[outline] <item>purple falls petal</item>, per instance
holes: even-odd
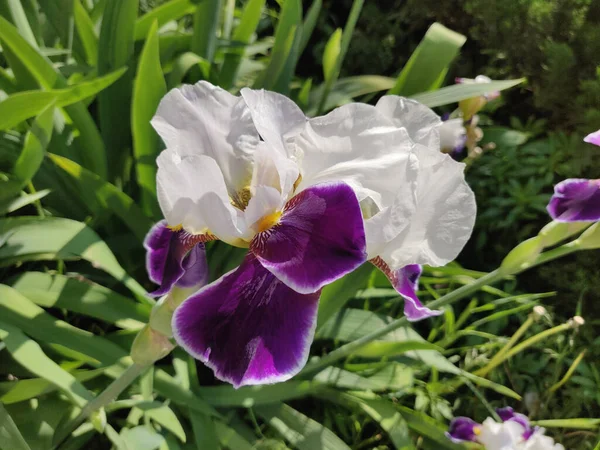
[[[352,271],[366,261],[366,243],[363,220],[358,200],[353,190],[344,183],[325,183],[310,187],[292,198],[286,205],[278,224],[256,236],[249,247],[264,267],[297,292],[306,293],[314,292]]]
[[[400,269],[392,270],[386,262],[379,257],[369,260],[385,274],[394,288],[403,298],[405,302],[404,307],[404,313],[408,321],[412,322],[435,316],[442,314],[442,311],[429,309],[421,303],[417,296],[419,278],[422,272],[422,267],[419,265],[408,265]]]
[[[535,430],[531,425],[529,421],[528,417],[523,414],[514,412],[513,407],[497,408],[496,410],[497,414],[503,422],[509,421],[513,421],[521,425],[525,430],[523,437],[525,440],[529,439]]]
[[[592,133],[588,135],[584,138],[584,142],[590,143],[596,145],[596,146],[600,146],[600,130],[597,131]]]
[[[178,343],[189,353],[212,369],[216,377],[237,387],[245,385],[268,384],[287,380],[300,371],[306,362],[314,334],[318,301],[321,291],[306,295],[299,294],[288,287],[261,265],[254,255],[249,254],[238,268],[205,287],[187,299],[175,312],[172,323],[174,336]]]
[[[182,288],[201,287],[208,281],[208,269],[204,243],[213,237],[202,235],[192,235],[182,230],[175,231],[168,227],[166,221],[161,221],[154,225],[145,238],[144,245],[147,251],[146,260],[147,271],[150,279],[160,287],[149,295],[158,297],[167,294],[175,285]]]
[[[578,179],[568,179],[561,182],[555,186],[553,195],[547,207],[548,212],[553,219],[562,222],[593,221],[600,220],[600,180]]]
[[[471,419],[466,417],[457,417],[452,420],[450,424],[448,432],[446,432],[446,436],[456,443],[467,441],[476,442],[476,436],[475,429],[480,426],[480,425]]]

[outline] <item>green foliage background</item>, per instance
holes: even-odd
[[[594,176],[597,159],[580,135],[598,127],[597,22],[600,8],[592,1],[431,2],[302,1],[164,0],[0,0],[0,403],[0,448],[7,449],[308,449],[458,449],[443,434],[451,417],[462,413],[481,420],[495,407],[510,405],[536,419],[569,448],[596,449],[600,412],[597,323],[597,252],[574,253],[515,280],[513,275],[528,266],[490,272],[519,241],[535,235],[547,221],[544,208],[554,183],[568,176]],[[155,157],[163,146],[148,123],[166,90],[204,78],[236,93],[243,85],[276,90],[292,97],[311,116],[352,100],[368,102],[386,92],[410,96],[442,112],[452,111],[459,100],[519,85],[521,80],[445,87],[455,75],[475,77],[480,72],[498,79],[528,77],[527,83],[508,92],[480,115],[486,142],[497,146],[469,165],[468,177],[478,197],[480,213],[473,239],[458,263],[425,271],[419,293],[421,300],[445,307],[442,317],[410,326],[402,316],[402,301],[381,275],[365,267],[326,288],[321,299],[318,330],[307,369],[286,384],[236,389],[216,382],[210,371],[178,349],[126,385],[127,389],[71,433],[75,416],[132,366],[128,350],[155,303],[145,293],[153,287],[145,273],[142,240],[152,224],[161,218],[155,195]],[[237,265],[244,254],[219,242],[207,248],[213,280]],[[530,311],[540,303],[556,306],[534,324]],[[589,321],[579,329],[560,324],[577,313]],[[511,254],[535,264],[554,249],[539,256],[520,251]],[[508,339],[519,329],[521,348]]]

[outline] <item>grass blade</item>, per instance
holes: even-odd
[[[159,142],[158,135],[151,126],[150,121],[154,115],[161,99],[167,92],[167,88],[161,67],[160,60],[157,22],[154,22],[150,28],[144,47],[140,56],[136,79],[135,78],[132,106],[132,121],[133,149],[137,179],[141,192],[141,198],[142,208],[146,215],[158,219],[161,215],[156,196],[156,173],[157,169],[155,160],[159,152]]]
[[[397,78],[395,86],[387,94],[408,96],[418,93],[437,89],[441,86],[451,63],[455,59],[466,40],[464,36],[449,29],[438,23],[433,23]]]
[[[95,66],[98,60],[98,37],[95,30],[94,24],[84,7],[81,4],[80,0],[74,0],[74,16],[75,26],[84,49],[87,63],[91,66]]]
[[[207,60],[212,63],[217,43],[217,36],[216,31],[219,24],[219,16],[221,9],[221,0],[204,0],[197,5],[194,17],[194,27],[191,45],[191,50],[199,56]]]
[[[15,423],[4,407],[2,403],[0,403],[0,448],[7,450],[31,450],[31,449],[21,434]]]
[[[307,13],[304,21],[302,30],[303,30],[301,42],[299,50],[300,56],[304,51],[316,26],[322,7],[322,0],[314,0],[311,5]]]
[[[169,22],[180,18],[185,15],[194,13],[196,6],[194,1],[190,0],[171,0],[154,8],[141,17],[136,20],[135,27],[134,38],[136,41],[145,39],[148,34],[153,23],[156,21],[159,28]]]
[[[131,67],[124,76],[116,83],[101,92],[98,97],[99,107],[99,118],[103,140],[108,152],[107,156],[109,172],[109,179],[120,179],[123,167],[131,148],[130,115],[133,75]],[[134,48],[134,31],[138,8],[138,0],[108,0],[105,7],[99,39],[97,70],[99,75],[103,75],[130,65]]]

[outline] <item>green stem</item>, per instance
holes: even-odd
[[[405,316],[390,323],[384,327],[374,331],[356,340],[342,346],[314,362],[307,364],[301,372],[302,376],[317,371],[333,364],[339,360],[348,356],[367,344],[390,333],[409,323]],[[480,278],[468,285],[465,285],[427,304],[427,307],[434,309],[453,303],[477,291],[484,286],[495,282],[505,277],[497,269]]]
[[[84,406],[76,418],[69,423],[62,432],[57,444],[53,448],[57,448],[63,440],[67,438],[80,424],[94,412],[106,406],[120,394],[144,372],[150,366],[144,365],[139,365],[134,363],[130,366],[102,392],[91,401]]]

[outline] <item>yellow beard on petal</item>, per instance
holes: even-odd
[[[167,225],[167,228],[174,232],[177,232],[182,230],[183,228],[182,224],[178,224],[173,226]]]
[[[279,223],[282,213],[282,212],[277,211],[270,214],[264,216],[256,223],[254,228],[260,233],[269,229]]]

